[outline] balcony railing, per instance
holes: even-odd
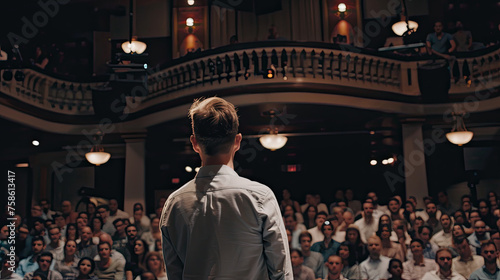
[[[324,93],[347,94],[342,90],[351,89],[369,94],[371,98],[378,98],[377,92],[385,92],[418,99],[420,92],[418,84],[418,66],[431,61],[428,59],[385,54],[356,49],[343,49],[324,43],[272,42],[258,42],[210,50],[176,60],[162,70],[149,66],[147,82],[147,94],[133,97],[136,103],[132,112],[143,110],[154,105],[183,97],[234,88],[241,92],[248,86],[277,85],[268,91],[275,89],[292,91],[297,89],[296,85],[302,85],[301,91],[307,91],[307,86],[324,86]],[[72,82],[54,78],[30,69],[24,69],[25,77],[24,81],[2,81],[0,88],[2,92],[30,104],[48,110],[66,114],[92,114],[92,88],[102,86],[105,82]],[[500,86],[500,51],[498,46],[478,52],[461,55],[451,62],[449,67],[451,80],[450,95],[467,94]],[[273,78],[266,78],[269,69],[274,73]]]

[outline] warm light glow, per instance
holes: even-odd
[[[346,12],[346,4],[342,3],[341,2],[338,6],[338,11],[341,12]]]
[[[24,168],[29,167],[29,164],[27,163],[19,163],[15,165],[15,167],[20,168]]]
[[[392,158],[388,158],[387,160],[389,164],[392,164],[394,162],[394,158],[390,157]]]
[[[101,152],[90,152],[85,154],[86,159],[91,163],[96,165],[97,166],[98,166],[105,163],[109,160],[111,155],[109,153],[100,151]]]
[[[33,140],[32,143],[32,145],[37,146],[41,145],[40,144],[39,141],[35,140]]]
[[[141,54],[146,50],[147,46],[145,43],[132,39],[132,41],[127,41],[123,43],[122,44],[122,49],[125,53],[140,54]]]
[[[370,165],[375,166],[377,164],[377,160],[371,160],[370,163]]]
[[[446,134],[446,138],[452,143],[461,146],[470,142],[473,137],[473,132],[469,131],[453,131],[455,132],[450,132]]]
[[[260,137],[259,140],[263,147],[264,147],[273,151],[282,148],[287,142],[287,137],[277,134],[268,134],[270,135],[265,135]]]
[[[195,170],[195,172],[199,172],[200,168],[201,167],[196,167]]]
[[[395,34],[399,36],[403,36],[403,35],[407,30],[407,25],[405,21],[399,21],[392,26],[392,29]],[[408,21],[408,22],[410,29],[414,30],[416,31],[418,27],[418,23],[414,21]]]
[[[267,76],[269,79],[273,78],[273,74],[272,73],[268,73]]]
[[[187,0],[187,4],[191,6],[194,5],[195,1],[193,0]]]
[[[382,164],[385,165],[389,164],[388,163],[388,161],[389,160],[386,159],[382,160]]]
[[[194,19],[192,18],[187,18],[186,21],[186,26],[191,27],[194,25]]]
[[[188,166],[186,166],[185,169],[186,172],[192,172],[193,171],[192,167]]]

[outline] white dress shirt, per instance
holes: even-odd
[[[359,228],[361,240],[366,244],[369,237],[370,237],[375,234],[378,228],[378,219],[375,219],[375,217],[373,217],[371,223],[367,223],[364,217],[354,223]]]
[[[381,255],[378,260],[374,260],[369,257],[359,265],[362,279],[374,280],[387,279],[391,277],[388,271],[389,264],[390,258]]]
[[[202,166],[195,178],[170,195],[163,209],[160,221],[163,239],[163,253],[169,279],[195,280],[200,279],[247,279],[251,280],[274,279],[292,280],[293,276],[286,233],[279,206],[274,194],[268,187],[241,177],[231,168],[225,165]]]
[[[438,269],[437,271],[427,272],[422,279],[423,280],[466,280],[463,276],[458,273],[454,272],[448,277],[444,277],[441,273],[440,274]]]
[[[313,244],[317,242],[323,241],[324,240],[324,236],[320,229],[317,228],[317,226],[308,230],[307,231],[311,234],[312,238],[311,244]]]

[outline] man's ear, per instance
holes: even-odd
[[[190,141],[192,145],[193,149],[196,153],[201,154],[201,149],[194,135],[191,135],[190,137]]]
[[[234,153],[238,151],[240,148],[241,143],[242,139],[242,135],[243,134],[239,133],[235,136],[235,139],[233,145],[233,151]]]

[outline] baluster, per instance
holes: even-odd
[[[452,71],[452,76],[454,80],[454,83],[457,84],[460,80],[460,71],[459,62],[458,60],[454,60],[453,62]]]
[[[292,74],[295,79],[296,76],[296,70],[297,56],[296,51],[294,48],[291,53],[291,57],[290,64],[292,68]]]
[[[318,62],[321,66],[321,74],[323,79],[325,79],[325,54],[323,50],[320,54],[320,57]]]
[[[379,76],[379,69],[380,65],[380,61],[379,58],[376,62],[375,67],[375,72],[373,76],[374,77],[376,78],[374,80],[378,83],[380,81]]]
[[[193,65],[194,74],[196,81],[197,82],[199,81],[197,81],[200,77],[199,68],[198,63],[194,62]]]
[[[209,72],[210,84],[213,85],[213,77],[215,74],[216,69],[215,68],[215,64],[212,59],[209,59],[208,62],[208,68]]]
[[[189,64],[187,64],[186,67],[188,75],[188,86],[190,86],[192,82],[192,72],[191,65]]]
[[[371,58],[368,63],[368,72],[366,74],[367,78],[366,80],[370,81],[374,80],[372,78],[372,73],[371,75],[372,69],[373,59]]]
[[[200,66],[202,73],[201,80],[202,78],[202,85],[206,84],[205,83],[206,69],[206,65],[204,61],[205,60],[201,60],[200,62]]]
[[[329,62],[330,76],[333,81],[334,73],[334,55],[332,51],[329,55],[330,63]]]
[[[342,74],[341,70],[342,71],[341,67],[343,58],[343,56],[341,52],[338,56],[338,68],[337,66],[338,75],[339,79],[342,79],[342,75],[340,74]]]
[[[174,75],[176,89],[180,89],[181,87],[180,79],[180,75],[178,70],[176,67],[173,71]]]
[[[365,80],[365,75],[364,70],[366,61],[366,57],[363,57],[361,60],[361,68],[358,74],[360,75],[360,79],[363,80]]]
[[[283,78],[286,79],[287,79],[286,74],[286,70],[288,63],[288,57],[287,53],[285,49],[282,50],[281,59],[281,63]]]
[[[246,52],[244,52],[243,55],[243,64],[245,69],[245,73],[244,74],[245,80],[247,80],[250,74],[248,71],[250,67],[250,60]]]
[[[382,74],[379,79],[385,84],[386,84],[387,80],[386,82],[386,78],[385,74],[387,67],[388,63],[386,60],[383,64],[382,69]]]
[[[356,55],[353,60],[353,69],[350,74],[356,81],[357,79],[357,66],[359,59],[358,55],[357,57]]]
[[[394,82],[393,77],[393,72],[395,64],[394,62],[392,63],[391,64],[389,68],[389,75],[387,79],[389,84],[390,83],[392,84]]]
[[[262,64],[261,74],[262,72],[264,75],[268,75],[263,73],[267,73],[268,65],[268,58],[267,53],[264,49],[262,52],[261,62]]]
[[[225,68],[226,78],[228,82],[230,81],[232,69],[232,63],[230,57],[226,53],[224,61],[225,59],[224,65],[225,63]]]
[[[184,87],[185,83],[186,83],[185,70],[183,66],[180,67],[179,80],[183,80],[181,81],[180,82],[181,87]]]
[[[218,55],[216,58],[216,67],[218,78],[219,85],[221,83],[223,71],[223,65],[222,60]]]
[[[346,57],[346,66],[344,71],[345,75],[347,78],[348,80],[349,78],[349,69],[351,60],[351,56],[349,53]]]
[[[241,69],[241,64],[239,56],[237,53],[234,53],[233,58],[235,69],[235,77],[237,82],[238,80],[240,75],[239,72]]]
[[[301,68],[303,73],[303,77],[306,77],[306,65],[305,67],[306,53],[304,49],[303,49],[300,54],[300,68]]]
[[[316,69],[317,65],[315,65],[316,63],[316,57],[315,57],[316,55],[315,50],[312,50],[311,55],[311,67],[310,65],[312,72],[313,78],[317,77],[316,76]]]
[[[254,69],[254,75],[259,75],[259,61],[256,51],[253,51],[252,54],[252,61]]]

